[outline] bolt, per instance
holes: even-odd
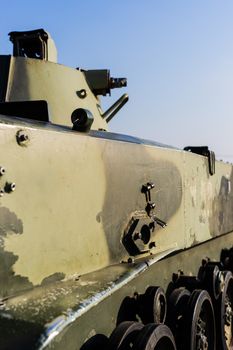
[[[155,203],[151,203],[150,206],[150,207],[152,211],[155,207]]]
[[[5,168],[1,166],[0,169],[0,176],[4,175],[6,171],[6,169]]]
[[[22,142],[24,142],[28,140],[28,135],[24,134],[21,134],[19,137],[19,141]]]
[[[140,232],[135,232],[134,236],[133,237],[134,240],[137,240],[142,238],[142,236]]]
[[[0,197],[4,197],[3,196],[5,192],[3,189],[0,189]]]
[[[11,191],[14,191],[16,187],[15,183],[11,183],[10,186]]]
[[[155,203],[151,202],[153,203],[148,202],[145,209],[149,217],[151,213],[155,207],[156,206]]]
[[[154,183],[152,183],[148,182],[147,185],[147,189],[150,190],[154,188],[155,187]]]
[[[14,183],[9,183],[7,182],[5,186],[5,192],[10,193],[14,191],[16,187],[16,184]]]
[[[17,143],[20,145],[26,145],[27,141],[28,143],[29,137],[23,130],[19,130],[16,135]]]
[[[148,182],[148,183],[142,186],[141,192],[144,193],[148,192],[155,187],[154,183],[152,183]]]

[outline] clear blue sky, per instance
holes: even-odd
[[[10,53],[12,48],[7,36],[10,31],[43,28],[51,33],[57,45],[60,63],[75,67],[92,68],[110,68],[113,76],[129,78],[127,90],[113,91],[111,98],[106,97],[105,108],[123,93],[128,92],[130,101],[111,123],[111,130],[154,140],[180,147],[187,145],[209,145],[221,159],[233,160],[233,1],[227,0],[220,1],[212,0],[116,0],[66,0],[42,0],[38,1],[15,0],[1,3],[0,24],[0,53]]]

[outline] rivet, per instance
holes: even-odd
[[[0,176],[3,176],[5,174],[6,170],[4,167],[0,166]]]

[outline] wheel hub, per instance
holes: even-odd
[[[206,323],[200,318],[199,317],[197,324],[197,348],[201,350],[208,350],[208,340],[207,338],[205,328],[206,330]]]
[[[226,342],[228,347],[230,346],[232,339],[232,320],[233,312],[231,303],[228,296],[226,296],[225,301],[225,311],[224,318],[225,328],[224,326]]]

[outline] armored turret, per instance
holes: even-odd
[[[127,83],[126,78],[111,78],[109,70],[105,69],[99,70],[85,70],[66,67],[57,63],[57,51],[54,42],[49,34],[41,28],[37,30],[22,32],[11,32],[9,35],[13,45],[13,56],[0,56],[0,63],[2,73],[0,79],[0,112],[6,115],[18,116],[36,120],[45,121],[60,125],[73,126],[75,130],[88,132],[90,129],[99,130],[107,130],[107,124],[121,107],[127,102],[128,97],[125,93],[108,111],[103,112],[100,105],[99,96],[110,94],[111,89],[116,88],[125,87]]]

